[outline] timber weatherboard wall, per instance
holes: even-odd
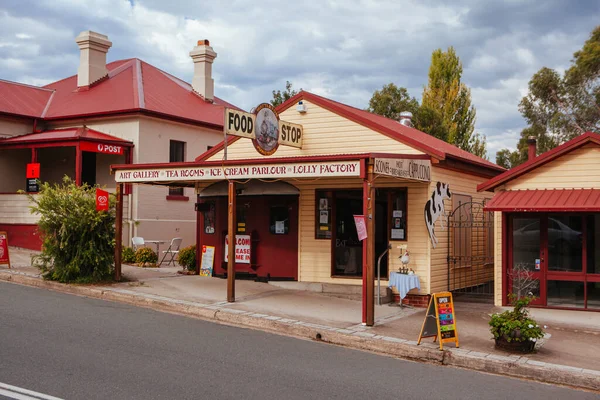
[[[404,154],[424,154],[424,153],[375,131],[307,101],[303,101],[307,108],[307,112],[303,114],[297,112],[295,107],[291,107],[280,114],[280,119],[289,122],[303,125],[304,135],[302,149],[286,146],[280,146],[272,157],[288,157],[341,154],[358,154],[368,152],[382,152]],[[258,158],[264,157],[255,150],[251,140],[241,138],[227,147],[228,160]],[[209,160],[221,160],[223,156],[223,149],[212,156]]]

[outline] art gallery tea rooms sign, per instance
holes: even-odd
[[[422,181],[426,182],[430,182],[431,178],[431,161],[429,160],[418,159],[386,158],[375,158],[374,171],[377,174],[400,178]]]
[[[264,102],[255,108],[254,113],[247,113],[233,109],[225,108],[225,117],[224,130],[226,135],[231,135],[245,138],[252,139],[255,149],[260,153],[267,156],[275,153],[279,145],[283,145],[302,148],[303,132],[303,126],[280,120],[279,116],[274,107]]]

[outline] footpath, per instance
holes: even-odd
[[[566,385],[600,392],[600,313],[556,310],[530,309],[530,313],[540,325],[545,325],[546,337],[538,342],[534,353],[523,355],[496,350],[487,324],[491,314],[505,309],[488,304],[454,300],[460,347],[449,344],[440,352],[438,344],[426,337],[418,346],[417,341],[426,309],[399,306],[395,304],[376,306],[374,327],[366,327],[361,324],[361,302],[317,292],[283,288],[273,284],[241,280],[236,281],[236,303],[226,303],[226,279],[177,274],[181,267],[141,268],[123,265],[124,282],[107,285],[70,285],[44,281],[36,268],[31,267],[29,250],[10,248],[12,269],[0,265],[0,280],[88,297],[120,302],[194,317],[219,323],[255,329],[380,353],[388,356],[469,369],[550,383]]]

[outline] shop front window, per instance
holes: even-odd
[[[548,219],[547,239],[548,241],[548,271],[576,272],[583,272],[582,254],[583,256],[582,246],[583,218],[580,216],[558,215],[551,215]]]
[[[540,269],[540,218],[523,218],[519,217],[513,219],[512,241],[513,245],[512,251],[513,263],[513,270],[535,271]]]
[[[390,236],[390,240],[407,240],[407,190],[405,190],[390,193],[392,209],[391,211]]]
[[[328,191],[317,191],[316,196],[315,227],[316,231],[315,235],[316,239],[332,239],[332,223],[333,219],[332,212],[332,192]]]
[[[590,309],[600,309],[600,282],[587,282],[587,307]]]
[[[215,203],[213,202],[208,202],[208,210],[203,212],[204,224],[204,233],[207,234],[214,234],[215,232],[215,219],[216,215],[215,210]]]
[[[600,274],[600,214],[594,214],[587,217],[587,274]]]
[[[557,281],[549,280],[547,283],[547,305],[553,307],[584,308],[584,282],[564,281]]]

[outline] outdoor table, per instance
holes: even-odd
[[[145,243],[152,243],[156,245],[156,251],[157,257],[159,254],[159,245],[167,243],[167,241],[163,240],[145,240]]]
[[[400,297],[400,303],[410,290],[415,288],[420,289],[420,281],[418,276],[414,274],[412,275],[404,274],[397,272],[390,272],[389,283],[390,288],[394,287],[398,290]]]

